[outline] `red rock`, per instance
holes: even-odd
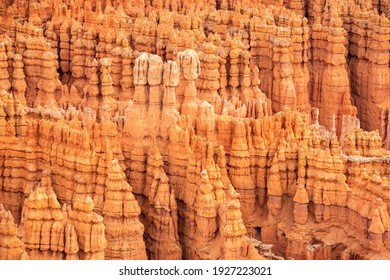
[[[10,212],[5,210],[2,204],[0,204],[0,241],[1,239],[0,246],[0,259],[5,260],[13,260],[28,259],[28,256],[24,248],[24,243],[18,238],[17,233],[17,228],[14,222],[13,216]]]
[[[387,1],[352,3],[348,1],[263,1],[253,0],[231,1],[71,1],[50,3],[33,1],[0,3],[0,175],[0,202],[3,206],[0,233],[0,258],[62,259],[282,259],[367,259],[390,258],[389,178],[390,132],[388,92],[389,28]]]

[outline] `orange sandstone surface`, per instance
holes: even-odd
[[[285,1],[237,0],[6,0],[0,2],[0,259],[65,259],[74,260],[107,259],[201,260],[234,259],[390,259],[390,174],[390,1],[326,0],[289,0]]]

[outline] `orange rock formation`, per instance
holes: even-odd
[[[390,259],[390,180],[390,55],[390,1],[302,1],[298,0],[280,1],[241,0],[233,1],[139,1],[10,0],[0,2],[0,259],[282,259]]]

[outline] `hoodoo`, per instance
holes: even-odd
[[[157,0],[149,1],[127,0],[7,0],[0,2],[0,259],[88,260],[93,259],[183,260],[254,259],[390,259],[390,1],[328,0],[261,0]]]

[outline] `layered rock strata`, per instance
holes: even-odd
[[[0,259],[204,259],[377,259],[390,258],[388,178],[390,174],[389,35],[388,1],[220,1],[56,1],[54,6],[45,1],[9,1],[0,4],[0,240]]]

